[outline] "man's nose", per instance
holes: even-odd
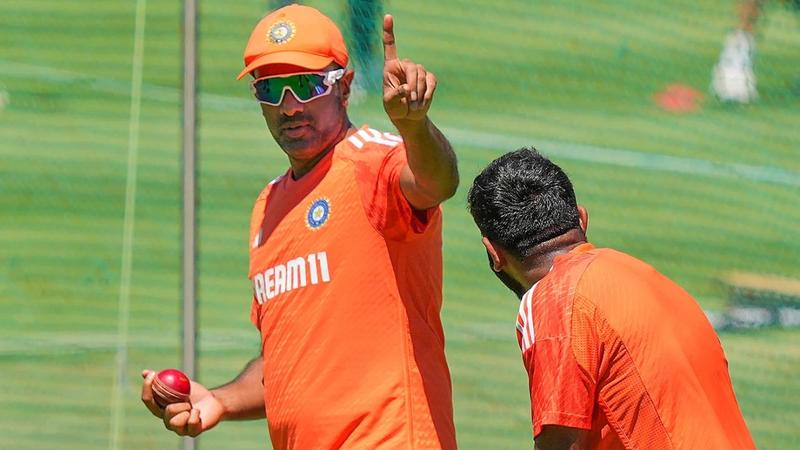
[[[291,116],[298,113],[303,111],[304,104],[299,101],[296,97],[292,91],[287,89],[284,93],[283,99],[281,103],[281,113],[287,116]]]

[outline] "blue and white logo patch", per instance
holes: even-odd
[[[312,203],[308,209],[306,219],[306,223],[307,227],[313,230],[319,229],[326,222],[330,215],[330,204],[328,198],[319,198]]]

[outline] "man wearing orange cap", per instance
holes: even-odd
[[[347,69],[348,53],[336,24],[313,8],[291,4],[266,16],[255,27],[244,53],[245,70],[239,76],[252,75],[252,88],[270,132],[289,159],[290,169],[263,189],[253,208],[250,237],[250,278],[253,284],[251,320],[261,333],[263,351],[230,384],[210,390],[193,381],[191,402],[168,405],[163,411],[154,403],[150,387],[155,373],[143,371],[142,401],[175,434],[195,436],[224,420],[268,418],[270,438],[275,449],[381,448],[452,449],[456,447],[452,410],[452,397],[441,322],[441,202],[454,195],[458,182],[456,159],[449,143],[427,116],[437,79],[420,65],[397,58],[391,15],[384,18],[384,107],[400,136],[350,124],[346,109],[353,72]]]

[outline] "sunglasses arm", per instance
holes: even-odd
[[[331,86],[336,83],[336,81],[343,77],[345,70],[343,69],[338,69],[327,72],[325,75],[324,84],[327,86]]]

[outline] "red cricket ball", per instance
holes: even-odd
[[[182,371],[175,369],[166,369],[159,372],[154,379],[152,385],[153,398],[158,405],[162,408],[169,404],[189,401],[191,384],[189,379]]]

